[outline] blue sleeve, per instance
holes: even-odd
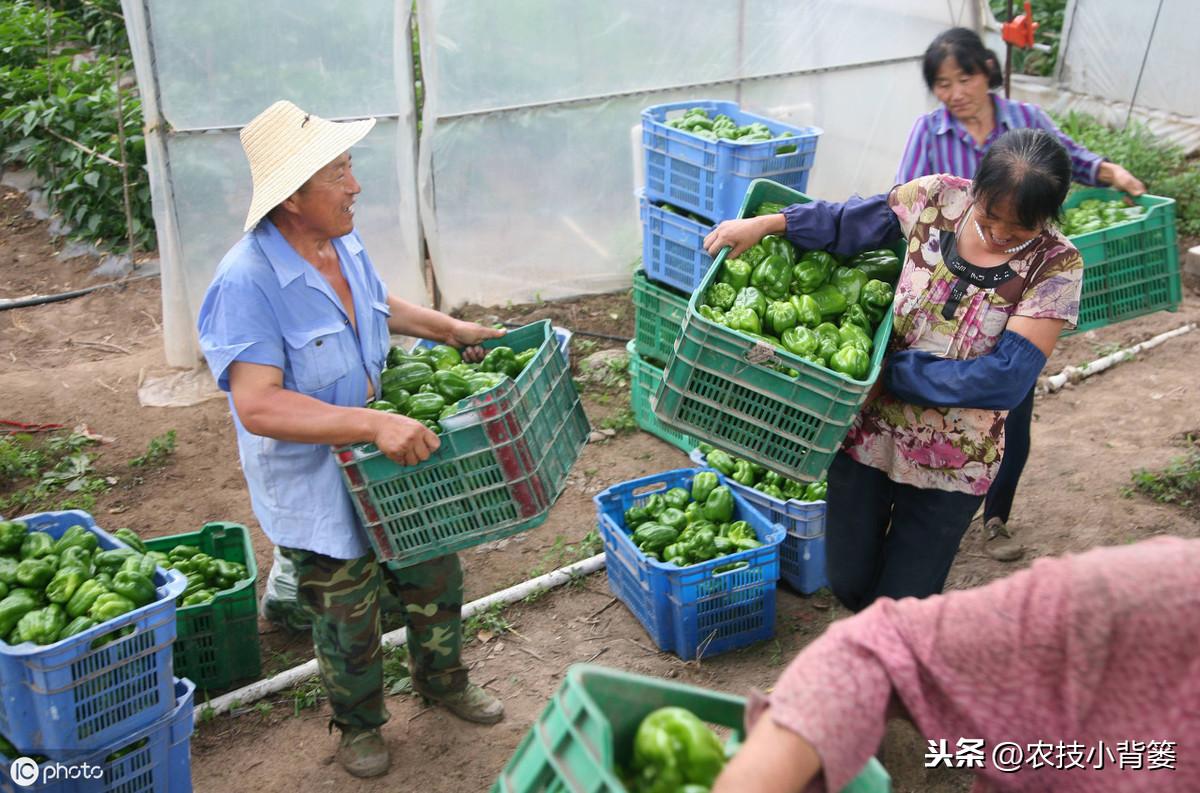
[[[236,361],[273,366],[283,371],[286,362],[282,334],[267,298],[251,278],[234,274],[219,274],[206,293],[197,321],[201,348],[213,375],[222,390],[229,391],[229,367]]]
[[[956,407],[998,410],[1011,410],[1018,406],[1033,387],[1046,362],[1046,356],[1031,342],[1015,332],[1006,330],[990,353],[968,360],[945,360],[924,351],[904,350],[891,354],[883,372],[884,387],[895,396],[911,404],[934,407]]]
[[[820,200],[788,206],[783,211],[787,224],[786,237],[803,250],[823,250],[846,256],[853,255],[865,250],[883,247],[900,240],[903,236],[898,218],[888,205],[886,194],[864,198],[856,196],[843,203],[836,203]]]

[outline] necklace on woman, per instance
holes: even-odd
[[[1003,249],[1003,253],[1011,255],[1017,253],[1031,244],[1038,237],[1034,237],[1022,243],[1011,248]],[[973,207],[972,210],[972,219],[976,231],[980,239],[986,246],[988,242],[980,225],[975,217]]]

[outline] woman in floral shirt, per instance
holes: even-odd
[[[1002,456],[1004,416],[1028,394],[1063,329],[1077,320],[1083,264],[1078,252],[1054,226],[1071,179],[1070,159],[1060,143],[1044,130],[1010,130],[988,150],[973,181],[947,175],[927,176],[893,188],[889,194],[837,204],[820,201],[788,207],[782,214],[722,222],[704,242],[711,254],[731,245],[734,257],[769,233],[783,233],[801,249],[824,249],[843,256],[907,239],[907,254],[896,292],[893,334],[884,373],[828,472],[826,551],[828,576],[835,595],[850,609],[861,610],[880,597],[927,596],[941,591],[960,541],[996,474]]]

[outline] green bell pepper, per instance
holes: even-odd
[[[680,487],[675,487],[670,489],[663,494],[664,499],[668,506],[681,510],[686,507],[690,499],[690,494],[687,489]]]
[[[760,290],[753,286],[742,288],[738,293],[734,302],[734,308],[748,308],[754,312],[760,319],[765,313],[767,304],[766,299]]]
[[[829,360],[828,366],[831,370],[845,374],[855,380],[865,380],[870,370],[871,362],[870,355],[858,345],[848,344],[837,351]]]
[[[680,549],[684,557],[692,563],[702,562],[715,557],[717,552],[715,544],[716,532],[709,528],[705,528],[694,532],[688,539],[679,541]]]
[[[723,534],[731,540],[744,539],[757,539],[754,530],[747,521],[739,520],[729,524],[729,529]]]
[[[876,250],[862,253],[852,258],[847,264],[863,272],[869,280],[879,280],[892,284],[897,281],[902,268],[902,264],[899,258],[892,250]]]
[[[98,537],[81,525],[74,525],[67,529],[54,544],[53,552],[60,555],[69,548],[78,547],[83,548],[89,552],[95,552],[98,547]],[[117,531],[112,534],[117,537]]]
[[[839,327],[832,323],[826,322],[820,324],[815,328],[815,332],[820,339],[830,341],[835,347],[840,346],[841,336]]]
[[[686,527],[688,522],[685,513],[680,509],[673,507],[668,507],[656,518],[656,522],[661,525],[680,531]]]
[[[446,404],[446,400],[439,394],[435,393],[419,393],[410,398],[407,415],[412,418],[420,421],[427,420],[436,420]]]
[[[156,572],[157,564],[155,560],[146,555],[138,555],[129,557],[125,560],[120,569],[122,571],[132,571],[152,580]]]
[[[385,404],[389,402],[394,411],[398,413],[403,413],[406,408],[411,395],[409,391],[396,387],[385,389],[381,387],[382,400]],[[368,407],[375,407],[374,403]]]
[[[797,294],[809,294],[815,291],[827,282],[836,265],[836,261],[832,255],[824,251],[808,251],[800,257],[793,267],[792,272],[793,278],[790,290]]]
[[[88,576],[81,570],[77,568],[66,568],[58,571],[45,587],[45,594],[50,603],[67,604],[84,581],[88,580]]]
[[[806,485],[794,480],[787,479],[781,487],[784,495],[785,499],[805,500]]]
[[[449,371],[436,371],[433,376],[433,382],[436,392],[448,403],[456,402],[470,395],[471,388],[468,382],[464,377]]]
[[[894,296],[894,290],[889,284],[879,280],[870,280],[864,285],[860,298],[860,304],[867,316],[874,325],[878,325],[882,320],[891,307]]]
[[[186,584],[184,592],[185,596],[199,590],[207,587],[207,579],[202,573],[196,572],[186,573]]]
[[[66,611],[70,617],[76,618],[85,614],[90,610],[99,596],[108,591],[104,584],[95,579],[83,580],[66,604]]]
[[[432,360],[427,348],[418,348],[411,353],[399,347],[390,347],[387,357],[387,367],[390,368],[398,367],[406,363],[415,362],[420,362],[428,365],[432,365]]]
[[[66,614],[61,605],[53,603],[43,608],[30,611],[23,615],[18,622],[17,629],[21,642],[31,642],[42,646],[52,644],[57,641],[60,633],[66,625]]]
[[[768,235],[763,237],[759,244],[767,251],[768,256],[777,256],[784,260],[784,261],[790,269],[797,261],[796,249],[786,237],[775,235]]]
[[[505,375],[502,373],[493,373],[477,372],[477,373],[466,377],[468,384],[472,389],[471,395],[475,395],[491,389],[495,387],[505,380]]]
[[[811,295],[804,294],[802,295],[792,295],[788,300],[796,311],[797,319],[797,325],[814,328],[823,321],[820,306]]]
[[[706,464],[720,473],[727,476],[731,475],[734,471],[736,467],[736,462],[730,455],[723,451],[715,448],[706,453]]]
[[[28,531],[24,524],[16,521],[0,521],[0,554],[15,554],[19,552]]]
[[[823,501],[826,499],[828,483],[825,481],[810,483],[806,488],[803,500],[810,501]]]
[[[697,312],[703,317],[719,324],[725,324],[725,313],[719,309],[715,309],[707,305],[700,305]]]
[[[642,505],[647,515],[652,519],[657,519],[667,507],[666,501],[661,494],[655,494],[648,497]]]
[[[480,364],[479,369],[484,372],[499,372],[515,379],[520,372],[520,367],[516,360],[516,354],[512,349],[506,346],[499,346],[491,349]]]
[[[538,353],[538,347],[533,347],[516,354],[516,361],[519,367],[518,374],[523,371],[534,359]]]
[[[93,557],[93,562],[97,571],[110,573],[110,575],[120,570],[126,559],[138,555],[137,552],[129,548],[121,548],[98,552]]]
[[[86,616],[79,616],[71,620],[59,633],[57,640],[61,641],[72,636],[85,632],[97,624],[94,620]]]
[[[780,339],[785,350],[799,357],[810,360],[817,354],[820,338],[814,331],[806,327],[796,327],[785,332]]]
[[[0,637],[6,636],[16,627],[23,616],[38,607],[38,601],[26,590],[18,590],[10,593],[0,601]]]
[[[753,269],[749,263],[738,258],[726,260],[723,264],[719,281],[733,287],[735,292],[750,285],[750,281]]]
[[[868,317],[862,306],[857,304],[848,306],[846,312],[842,315],[840,324],[843,325],[850,323],[854,324],[861,328],[870,335],[873,330],[874,325]]]
[[[709,287],[705,294],[706,305],[726,312],[732,308],[737,295],[737,290],[732,286],[726,283],[720,282],[716,282]]]
[[[113,592],[106,592],[97,597],[87,614],[99,623],[108,622],[132,611],[136,608],[136,604],[128,598]]]
[[[869,335],[859,325],[846,322],[839,329],[839,347],[844,347],[850,345],[856,346],[869,353],[873,347],[873,341]]]
[[[703,503],[698,501],[690,501],[683,511],[688,524],[691,524],[703,518],[702,513]]]
[[[394,403],[385,399],[380,400],[375,400],[367,404],[366,408],[383,412],[396,413],[400,412]]]
[[[866,274],[860,270],[850,267],[840,266],[835,268],[832,274],[830,283],[841,293],[847,305],[853,305],[858,303],[861,292],[868,280]]]
[[[693,477],[690,495],[694,503],[703,503],[711,493],[719,484],[719,480],[717,474],[712,472],[700,472]],[[711,462],[707,463],[711,466]]]
[[[634,506],[624,510],[624,524],[627,529],[632,530],[643,523],[647,522],[652,519],[643,506]]]
[[[429,357],[432,362],[435,369],[441,371],[448,370],[462,363],[461,354],[457,349],[451,346],[443,344],[438,344],[429,349]]]
[[[727,522],[732,519],[734,508],[734,501],[732,492],[728,486],[720,485],[712,490],[704,502],[703,513],[705,519],[718,523]]]
[[[55,575],[56,565],[47,558],[28,558],[21,561],[18,565],[16,572],[16,582],[19,586],[32,589],[43,589]]]
[[[44,557],[53,553],[55,541],[48,533],[38,531],[28,533],[24,538],[20,547],[20,558],[24,560]]]
[[[816,303],[823,318],[827,318],[839,316],[845,311],[848,304],[842,292],[832,284],[826,284],[811,293],[811,297]]]
[[[182,597],[178,605],[181,607],[187,607],[201,605],[211,602],[215,597],[215,593],[209,589],[201,589],[189,595]]]
[[[797,310],[790,301],[774,301],[768,307],[764,317],[768,330],[777,336],[781,336],[786,331],[795,327],[798,321]]]
[[[154,602],[157,596],[155,586],[152,580],[140,573],[129,570],[122,570],[115,575],[113,579],[112,591],[131,600],[138,607],[144,606]]]
[[[782,490],[779,486],[770,484],[762,484],[757,489],[765,495],[778,500],[785,500],[784,494]]]
[[[412,393],[417,392],[422,386],[431,382],[433,377],[433,369],[429,364],[418,361],[408,361],[396,367],[385,369],[382,373],[380,379],[382,392],[387,396],[400,390]],[[390,397],[388,401],[397,401]]]
[[[725,326],[737,331],[744,331],[756,334],[762,331],[759,315],[749,308],[745,307],[735,307],[725,314]]]
[[[147,550],[141,538],[130,528],[118,528],[113,532],[113,536],[139,553],[144,554]],[[94,546],[91,550],[95,550]]]
[[[775,254],[770,254],[754,267],[751,277],[751,286],[757,289],[767,297],[776,300],[781,300],[787,297],[791,281],[791,264],[782,256]]]
[[[0,557],[0,582],[10,587],[16,585],[16,574],[19,562],[15,559],[4,557]]]
[[[738,550],[749,550],[761,547],[762,543],[756,539],[747,538],[745,539],[740,538],[732,540]]]
[[[174,560],[188,559],[202,553],[201,549],[195,546],[185,545],[181,544],[174,547],[168,553],[168,559]]]
[[[748,462],[743,460],[738,460],[735,467],[735,470],[731,477],[735,481],[742,485],[753,486],[755,477],[754,471]]]

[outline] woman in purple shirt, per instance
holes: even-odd
[[[967,28],[953,28],[939,35],[924,53],[923,78],[942,106],[917,119],[910,134],[895,180],[898,185],[931,174],[951,174],[972,179],[985,152],[1006,131],[1018,128],[1044,129],[1056,135],[1070,156],[1073,181],[1088,185],[1108,185],[1134,196],[1144,194],[1145,186],[1124,168],[1093,153],[1066,136],[1037,105],[1009,100],[991,91],[1002,84],[1002,74],[995,54],[984,46],[979,36]],[[1013,561],[1022,557],[1024,548],[1014,540],[1007,524],[1019,479],[1028,457],[1034,393],[1032,389],[1022,403],[1009,413],[1005,426],[1005,451],[998,474],[988,493],[984,508],[987,555],[1002,561]]]

